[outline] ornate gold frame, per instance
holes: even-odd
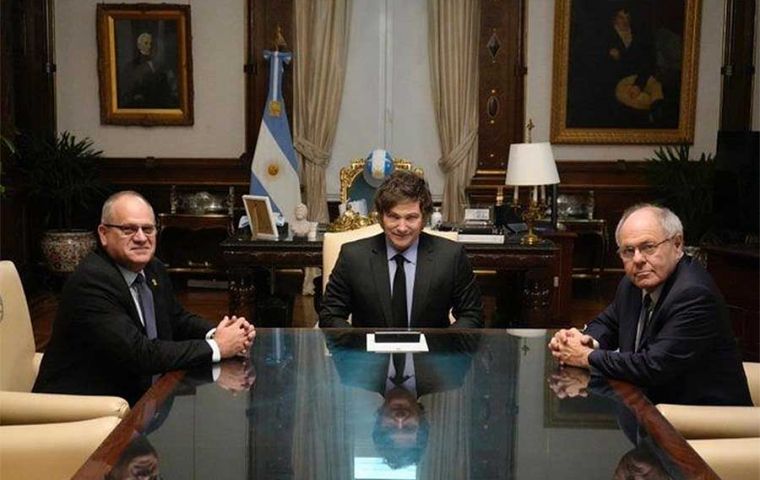
[[[360,175],[363,170],[365,163],[365,158],[358,158],[350,162],[348,166],[342,167],[340,171],[340,203],[346,203],[348,199],[348,190],[358,175]],[[424,176],[424,173],[422,169],[418,167],[413,167],[410,161],[403,159],[394,159],[394,167],[399,169],[412,171],[414,173],[420,176]]]
[[[158,4],[141,4],[97,4],[98,75],[99,79],[101,123],[106,124],[151,126],[162,125],[194,125],[193,104],[192,57],[190,5]],[[151,22],[177,22],[177,70],[176,74],[179,108],[125,108],[118,104],[118,90],[116,28],[116,21],[137,21],[143,24]]]
[[[579,144],[660,144],[693,143],[697,82],[698,53],[700,21],[700,0],[685,0],[682,61],[678,127],[669,129],[663,128],[642,129],[626,128],[570,128],[566,126],[567,114],[569,50],[572,0],[557,0],[555,13],[551,127],[550,139],[554,143]]]

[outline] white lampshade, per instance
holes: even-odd
[[[508,164],[505,185],[528,186],[558,184],[560,180],[550,143],[523,143],[510,145]]]

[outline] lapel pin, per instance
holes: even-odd
[[[155,279],[151,279],[151,281],[154,287],[157,287],[158,285],[158,284]]]

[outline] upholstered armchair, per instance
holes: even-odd
[[[760,363],[744,362],[744,366],[754,406],[704,406],[661,404],[656,406],[673,426],[687,439],[749,438],[753,437],[760,438]],[[760,462],[760,450],[757,450],[758,460]]]
[[[92,419],[70,422],[29,425],[0,425],[0,478],[5,479],[54,480],[71,478],[118,424],[121,420],[114,415]]]
[[[13,263],[9,261],[0,261],[0,425],[23,424],[33,424],[84,420],[107,416],[122,418],[129,412],[128,402],[118,397],[47,394],[30,393],[37,374],[42,355],[35,352],[35,347],[30,317],[25,295],[18,273]]]
[[[757,480],[760,476],[760,438],[724,438],[710,439],[688,440],[689,445],[694,449],[717,474],[722,480]]]

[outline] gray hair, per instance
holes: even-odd
[[[112,214],[113,204],[122,197],[129,196],[136,198],[144,202],[151,210],[155,217],[151,204],[138,192],[130,190],[124,190],[112,194],[104,203],[101,214],[101,224],[110,223],[112,220]]]
[[[678,235],[683,236],[683,228],[682,223],[678,216],[669,209],[664,207],[649,203],[640,203],[632,206],[625,210],[615,230],[615,239],[618,246],[620,246],[620,230],[627,219],[634,213],[643,209],[650,209],[655,213],[660,225],[668,238]]]

